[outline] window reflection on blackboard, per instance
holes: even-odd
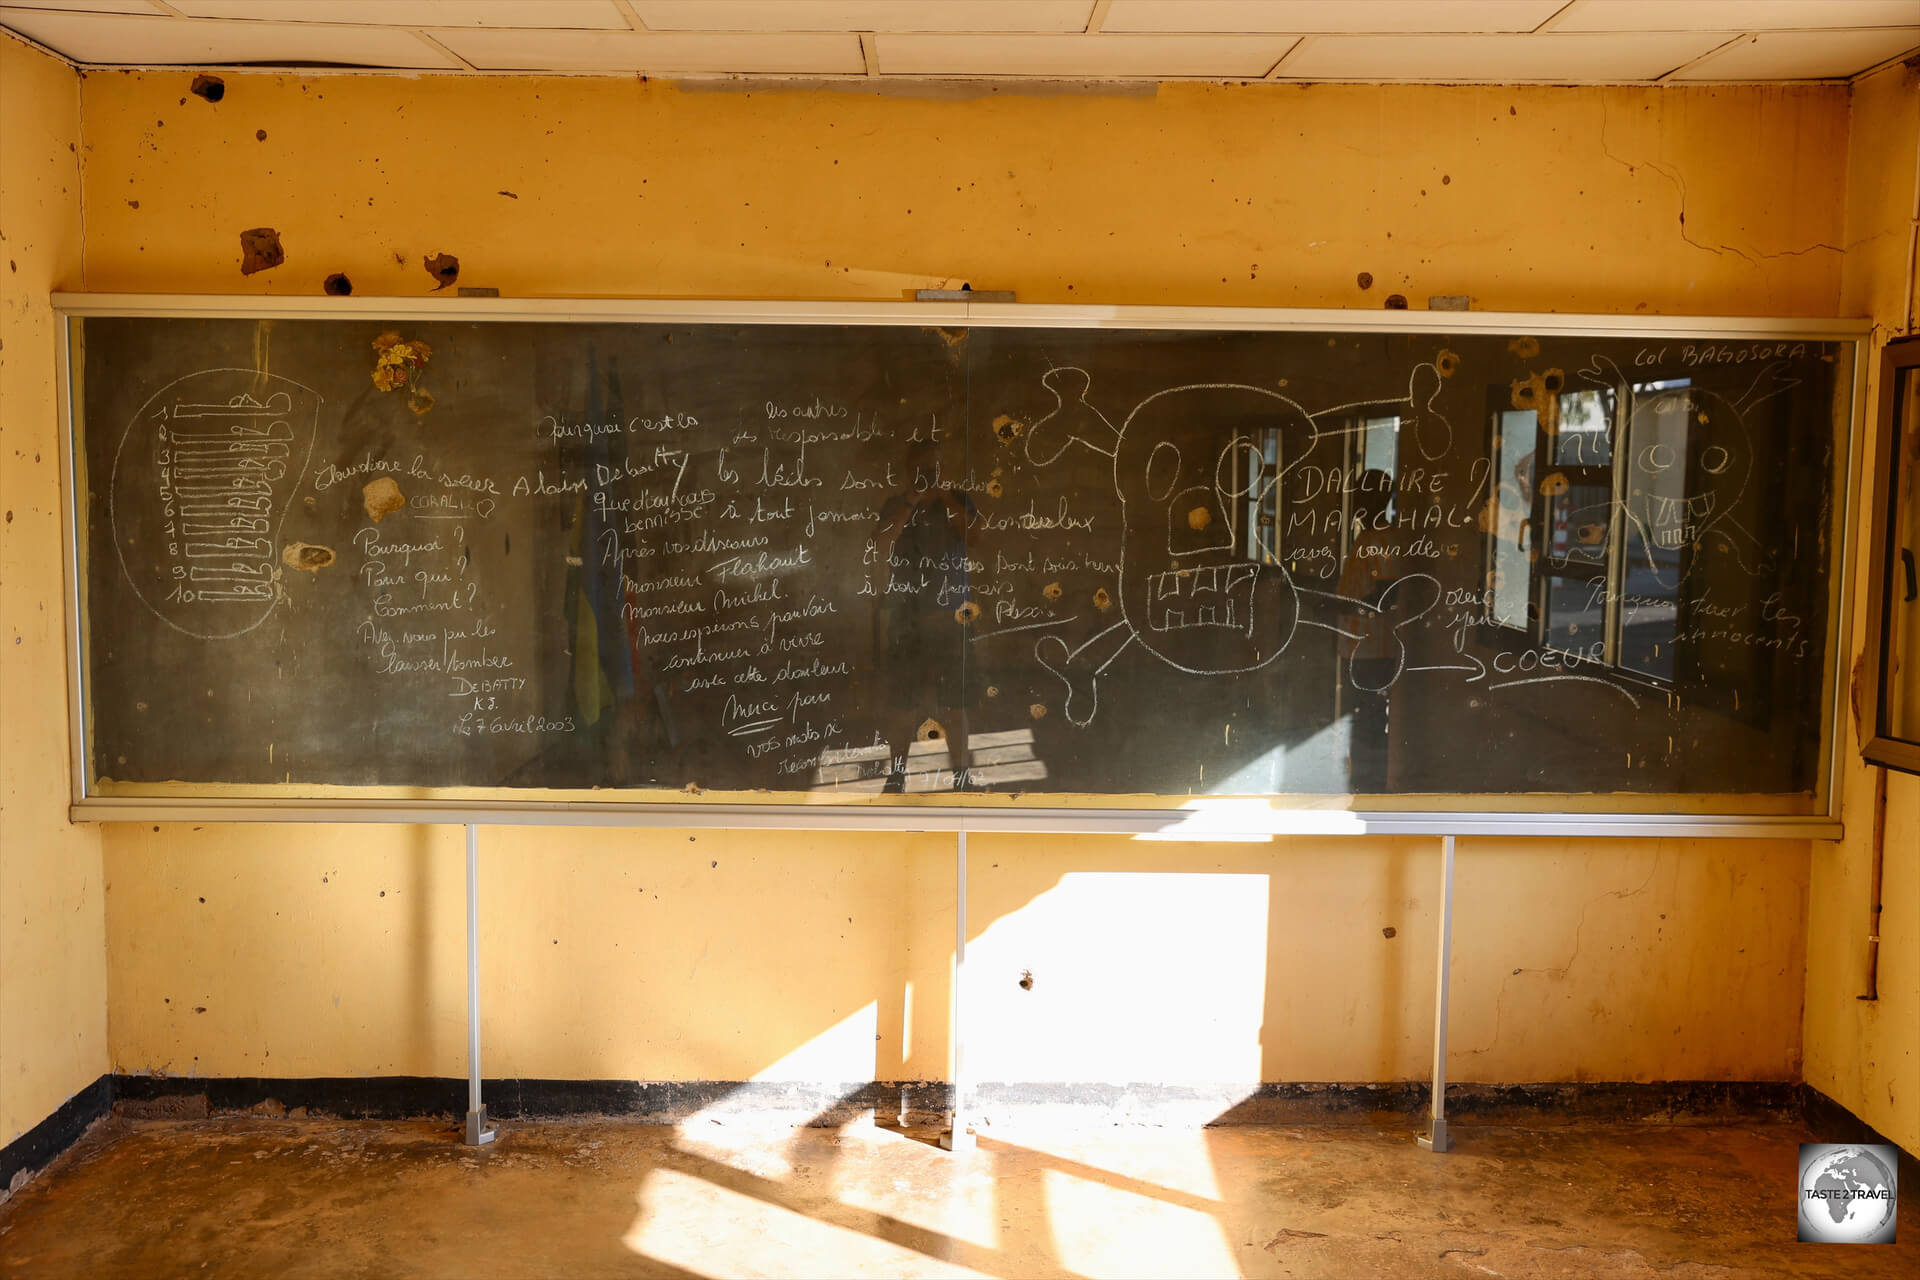
[[[965,788],[971,761],[965,691],[965,637],[980,613],[971,588],[972,548],[977,541],[978,509],[965,491],[945,481],[939,445],[929,434],[909,440],[897,470],[899,485],[883,499],[873,539],[873,577],[880,597],[873,612],[873,670],[878,674],[885,738],[889,751],[885,793]]]
[[[179,632],[151,614],[110,538],[167,513],[155,492],[95,483],[87,496],[87,720],[94,774],[128,784],[598,786],[865,795],[984,789],[1100,795],[1818,792],[1830,684],[1808,676],[1827,667],[1839,428],[1852,378],[1846,344],[1431,333],[502,323],[421,324],[442,382],[430,418],[364,395],[370,321],[327,320],[275,326],[272,365],[315,389],[312,474],[290,493],[279,541],[337,549],[332,569],[281,574],[263,626],[223,639]],[[140,407],[192,368],[249,369],[261,331],[247,319],[86,320],[84,473],[109,478],[122,438],[158,442]]]

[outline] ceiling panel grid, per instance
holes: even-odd
[[[1846,80],[1920,51],[1920,0],[0,0],[0,25],[81,66],[240,65],[338,67],[368,70],[713,77],[935,78],[1632,84]]]

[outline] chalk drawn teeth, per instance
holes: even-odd
[[[1687,518],[1702,519],[1712,514],[1715,506],[1715,493],[1707,492],[1690,497],[1658,496],[1651,499],[1650,517],[1655,524],[1670,524]]]
[[[129,423],[115,456],[108,508],[116,552],[136,595],[168,625],[185,634],[209,639],[240,635],[263,622],[279,598],[278,527],[303,478],[314,447],[321,398],[310,389],[284,378],[248,369],[214,369],[191,374],[171,383],[147,401]]]
[[[1247,564],[1230,564],[1151,574],[1148,580],[1148,622],[1150,629],[1160,632],[1209,628],[1245,633],[1251,633],[1257,566]]]

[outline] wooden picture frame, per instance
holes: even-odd
[[[1877,471],[1871,493],[1870,560],[1863,711],[1868,715],[1861,752],[1868,763],[1920,775],[1920,338],[1889,342],[1881,356],[1874,434]]]

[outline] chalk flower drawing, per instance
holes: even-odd
[[[374,384],[382,393],[405,389],[408,406],[417,416],[424,416],[434,405],[434,396],[419,385],[420,376],[432,355],[430,345],[420,340],[403,341],[397,331],[388,331],[377,337],[372,344],[377,354],[376,363],[371,376]]]

